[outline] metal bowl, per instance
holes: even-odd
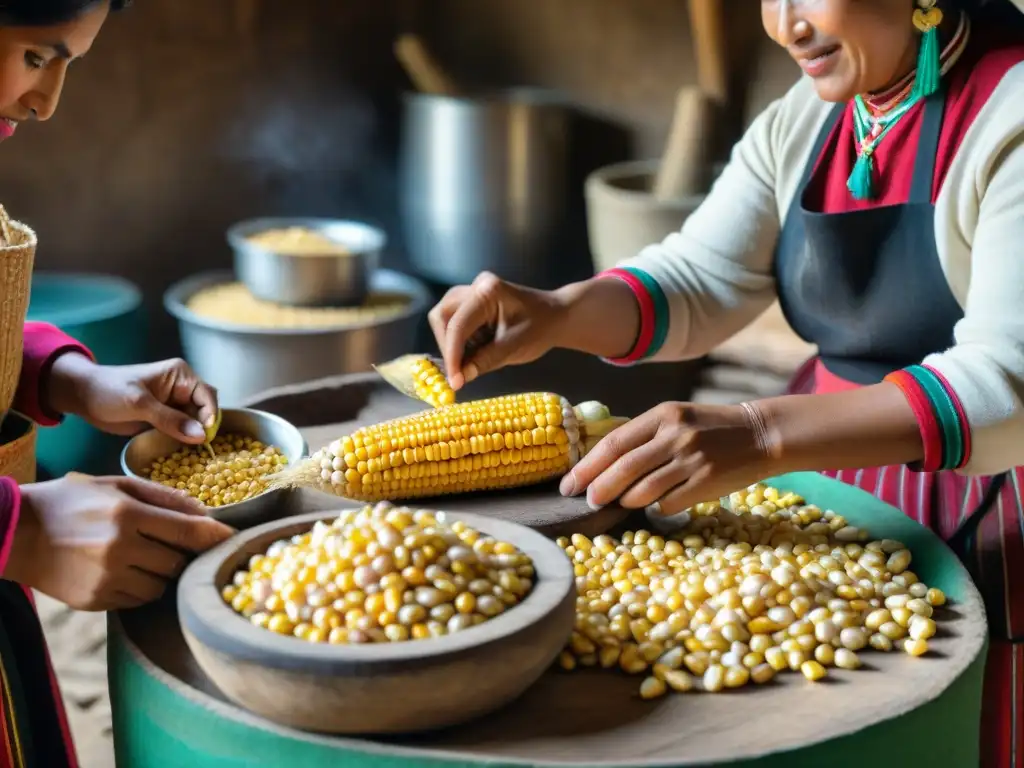
[[[386,244],[386,235],[382,230],[359,222],[323,218],[273,217],[242,221],[227,230],[227,239],[234,252],[234,268],[238,277],[256,297],[281,304],[300,306],[345,306],[362,304],[370,289],[370,278],[379,265],[380,255]],[[348,254],[333,253],[293,255],[275,252],[250,241],[250,237],[271,230],[298,227],[316,232],[344,247]]]
[[[383,269],[375,272],[370,280],[373,291],[403,294],[411,300],[404,311],[373,323],[293,328],[271,328],[233,323],[200,316],[188,309],[189,299],[200,290],[236,280],[230,272],[206,273],[186,279],[171,287],[164,297],[165,309],[178,320],[184,356],[200,377],[219,389],[222,404],[234,406],[241,404],[249,397],[265,390],[340,374],[370,371],[372,365],[414,351],[418,328],[432,300],[430,292],[421,281],[401,273]]]
[[[308,455],[308,446],[299,429],[278,416],[260,410],[223,408],[220,432],[252,437],[267,445],[273,445],[279,448],[287,458],[289,464],[294,464]],[[243,501],[209,509],[209,515],[235,528],[245,528],[276,519],[282,515],[282,495],[290,491],[275,489]],[[121,469],[126,476],[146,479],[145,472],[153,462],[180,449],[182,444],[170,437],[153,429],[134,436],[125,446],[121,454]]]

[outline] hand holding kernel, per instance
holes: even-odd
[[[488,272],[479,275],[471,285],[453,287],[430,312],[428,318],[437,343],[442,353],[450,385],[456,391],[482,374],[507,366],[532,362],[557,346],[554,331],[559,323],[561,305],[556,294],[509,283]],[[489,328],[494,328],[494,338],[474,351],[466,359],[466,347]]]
[[[187,553],[202,552],[234,534],[231,528],[204,515],[201,506],[183,493],[134,478],[119,477],[97,478],[74,474],[61,479],[22,486],[20,513],[4,577],[34,588],[80,610],[109,610],[135,607],[159,598],[187,562]]]
[[[150,425],[181,442],[189,444],[201,444],[205,439],[204,427],[214,423],[218,409],[217,391],[201,380],[184,360],[176,359],[141,365],[115,366],[98,365],[81,354],[67,353],[56,359],[46,383],[48,404],[57,412],[77,415],[99,429],[112,434],[133,435]]]

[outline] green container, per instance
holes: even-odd
[[[129,281],[115,276],[38,272],[33,275],[28,320],[53,324],[89,348],[100,363],[114,365],[136,364],[145,361],[146,339],[141,291]],[[125,438],[104,434],[77,417],[68,416],[60,426],[39,430],[37,456],[41,480],[45,475],[62,476],[71,470],[94,474],[119,474],[118,456]]]
[[[129,615],[111,614],[108,651],[110,689],[117,765],[133,768],[277,768],[296,765],[305,768],[448,768],[527,766],[592,768],[596,760],[581,764],[563,754],[524,760],[416,748],[416,741],[332,738],[275,726],[211,694],[212,683],[195,673],[196,663],[183,645],[172,598]],[[950,685],[925,704],[893,718],[851,730],[838,738],[756,757],[713,763],[732,768],[975,768],[978,764],[981,699],[987,647],[982,610],[977,610],[973,643],[967,646],[961,670]],[[771,479],[770,484],[802,494],[809,502],[841,512],[853,525],[866,527],[873,537],[900,539],[914,553],[914,570],[926,583],[943,589],[962,611],[978,597],[958,559],[934,534],[866,492],[816,474],[797,474]],[[655,744],[636,744],[636,763],[600,761],[602,768],[694,766],[685,744],[656,753]],[[622,707],[607,701],[614,714],[600,713],[602,722],[624,729],[620,738],[630,738]],[[723,723],[701,738],[729,740],[729,728],[749,728],[753,723]],[[843,720],[843,711],[815,712],[822,720]],[[705,694],[693,694],[689,706],[700,707]],[[459,734],[472,734],[473,723],[454,729]],[[614,671],[589,670],[578,674],[616,675]],[[535,727],[542,741],[548,733],[543,722]],[[722,696],[744,696],[743,690]],[[479,684],[487,685],[485,673]]]

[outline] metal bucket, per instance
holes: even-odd
[[[515,90],[476,100],[419,94],[407,95],[400,164],[400,202],[408,251],[414,268],[422,275],[443,284],[470,283],[481,271],[489,270],[508,280],[535,285],[545,285],[559,259],[559,241],[564,229],[568,205],[568,148],[569,114],[562,103],[550,93],[534,90]]]

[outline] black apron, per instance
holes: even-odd
[[[818,347],[821,362],[832,374],[861,385],[877,384],[889,373],[913,364],[954,344],[953,328],[964,315],[941,268],[934,232],[934,208],[931,193],[946,97],[945,82],[936,93],[926,98],[908,203],[833,214],[809,211],[805,204],[810,190],[820,200],[823,175],[814,173],[816,164],[848,105],[837,105],[827,118],[815,142],[796,195],[785,219],[775,255],[774,268],[781,308],[789,324],[802,339]],[[994,503],[1009,474],[995,476],[981,502],[947,542],[963,561],[974,534]]]

